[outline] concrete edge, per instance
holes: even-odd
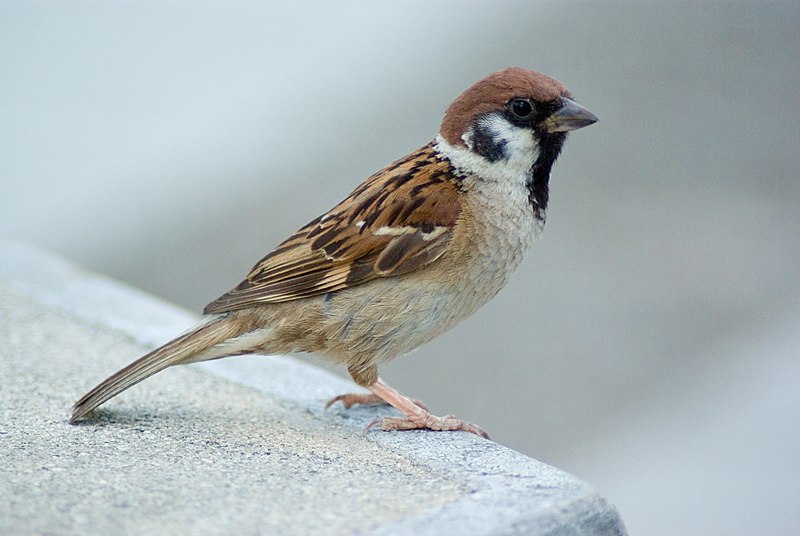
[[[368,533],[375,536],[395,534],[436,534],[444,521],[457,534],[627,534],[618,511],[589,485],[562,471],[495,443],[464,433],[444,434],[423,432],[369,433],[370,439],[414,463],[463,482],[470,491],[468,495],[438,509],[427,511]],[[198,321],[198,316],[122,283],[85,271],[69,261],[26,244],[0,240],[0,277],[13,288],[19,289],[43,305],[80,320],[117,331],[144,345],[153,346],[172,338]],[[338,419],[336,413],[323,411],[322,401],[342,392],[354,390],[354,385],[328,372],[291,357],[245,362],[232,359],[194,365],[211,373],[260,391],[286,405],[304,409],[325,424],[337,419],[337,425],[351,428],[359,434],[372,417],[367,411],[354,418]],[[64,408],[65,423],[70,408]]]

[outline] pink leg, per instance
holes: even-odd
[[[391,387],[378,378],[374,383],[366,386],[372,393],[403,413],[406,417],[387,417],[379,421],[374,422],[367,426],[367,430],[380,422],[381,429],[386,431],[393,430],[402,430],[425,429],[441,431],[466,431],[487,439],[490,437],[481,428],[473,424],[455,418],[451,415],[440,417],[433,415],[396,390]]]

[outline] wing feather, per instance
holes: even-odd
[[[205,314],[221,313],[266,303],[284,302],[332,292],[364,283],[379,277],[390,277],[410,272],[434,261],[444,253],[460,213],[460,196],[454,176],[448,162],[437,157],[431,143],[372,176],[359,186],[341,203],[324,215],[307,224],[255,265],[244,281],[206,307]]]

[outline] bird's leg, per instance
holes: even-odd
[[[488,434],[476,425],[457,419],[450,415],[443,417],[434,416],[428,411],[385,383],[379,376],[375,381],[366,386],[375,396],[389,404],[403,413],[406,417],[388,417],[375,421],[367,426],[367,430],[379,423],[382,430],[388,431],[393,430],[403,430],[426,429],[440,431],[466,431],[488,439]]]

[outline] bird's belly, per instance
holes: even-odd
[[[517,221],[513,230],[508,229],[509,223],[504,214],[496,214],[490,221],[479,223],[485,226],[482,235],[491,239],[469,244],[459,249],[464,252],[459,258],[443,258],[418,272],[399,277],[381,279],[328,296],[322,303],[321,322],[327,335],[324,353],[350,361],[354,354],[371,356],[370,360],[383,361],[411,351],[449,329],[473,313],[502,289],[532,243],[541,228],[533,219]],[[474,235],[470,234],[464,240],[471,240]]]

